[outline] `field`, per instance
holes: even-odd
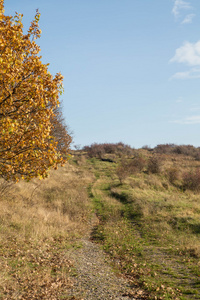
[[[22,181],[17,184],[11,184],[1,183],[0,218],[0,299],[65,299],[67,291],[71,284],[69,275],[73,267],[71,263],[66,257],[66,250],[70,247],[75,249],[78,237],[82,235],[87,227],[87,220],[91,210],[87,195],[87,186],[91,180],[91,175],[85,173],[81,176],[82,172],[70,165],[66,166],[57,170],[52,172],[49,178],[41,181],[36,179],[28,183]]]
[[[200,299],[200,194],[199,189],[200,181],[199,172],[200,162],[192,156],[178,153],[156,153],[147,149],[139,149],[123,155],[119,153],[105,153],[100,157],[85,151],[74,151],[70,162],[62,168],[51,172],[50,177],[43,181],[35,179],[28,183],[22,181],[16,184],[1,182],[0,199],[0,252],[1,256],[0,269],[0,299],[69,299],[67,290],[74,281],[70,274],[75,271],[72,262],[68,260],[65,254],[67,249],[72,248],[75,252],[80,238],[88,229],[88,224],[92,213],[96,213],[99,220],[98,224],[93,228],[92,240],[100,245],[111,258],[113,267],[125,275],[134,287],[138,286],[147,292],[149,299]]]

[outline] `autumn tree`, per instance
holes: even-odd
[[[30,179],[37,176],[46,177],[49,168],[65,162],[68,156],[69,145],[71,141],[71,137],[65,132],[66,143],[65,156],[61,155],[58,140],[53,134],[53,127],[56,122],[56,111],[59,105],[59,96],[62,91],[62,85],[63,77],[59,72],[53,77],[48,71],[48,64],[42,64],[41,59],[39,55],[40,49],[35,40],[39,38],[41,33],[38,23],[40,16],[38,10],[31,24],[27,33],[23,33],[22,15],[17,13],[14,17],[4,15],[4,1],[0,0],[0,105],[0,176],[6,179],[18,180],[20,177]],[[59,124],[59,119],[56,123]]]
[[[63,116],[62,109],[62,103],[60,103],[60,105],[55,107],[55,108],[53,111],[53,115],[51,119],[51,126],[52,124],[51,131],[51,135],[56,142],[57,143],[56,148],[57,146],[57,152],[58,150],[60,154],[64,159],[68,155],[69,147],[72,141],[72,133],[69,128],[66,124],[65,119]]]

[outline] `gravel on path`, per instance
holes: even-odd
[[[82,247],[74,249],[68,251],[67,255],[73,263],[75,269],[75,273],[73,279],[73,287],[72,287],[69,295],[75,297],[70,299],[91,300],[108,300],[106,299],[125,300],[137,300],[145,299],[142,295],[142,291],[138,289],[130,289],[130,286],[127,280],[121,276],[117,275],[110,266],[109,259],[103,251],[98,244],[93,243],[90,239],[90,235],[88,234],[80,240]],[[93,225],[94,225],[94,220],[92,221]]]

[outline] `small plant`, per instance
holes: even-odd
[[[183,185],[184,189],[187,189],[195,191],[199,191],[200,189],[200,168],[197,168],[196,171],[192,171],[184,173],[183,176]]]
[[[170,167],[167,171],[167,176],[170,183],[173,184],[178,180],[179,180],[179,170],[175,167]]]
[[[5,196],[9,196],[7,195],[11,196],[11,192],[13,188],[14,184],[13,182],[8,182],[2,179],[0,183],[0,198],[3,198]]]
[[[153,155],[150,159],[149,157],[147,168],[148,173],[157,174],[159,174],[161,171],[161,159],[158,157],[154,155],[154,157]]]
[[[139,172],[143,171],[143,170],[146,165],[146,159],[144,157],[140,156],[136,156],[133,160],[129,165],[130,171],[132,170],[134,172]]]
[[[196,161],[200,161],[200,151],[198,151],[195,155],[194,157]]]
[[[132,174],[135,174],[142,171],[146,165],[146,161],[144,157],[140,156],[136,156],[134,159],[130,160],[126,159],[122,159],[120,164],[116,170],[116,174],[118,177],[120,181],[120,184],[122,184],[122,183],[125,179],[126,178]]]
[[[123,160],[122,160],[120,164],[117,168],[116,171],[116,175],[118,176],[120,183],[121,184],[122,184],[124,180],[128,177],[129,173],[129,170],[127,161]]]

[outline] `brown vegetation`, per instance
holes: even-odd
[[[66,299],[70,287],[72,283],[70,277],[73,266],[66,256],[66,249],[70,247],[76,247],[76,243],[77,237],[82,235],[87,228],[88,220],[90,213],[90,205],[88,201],[86,186],[93,180],[92,176],[86,172],[78,170],[76,167],[68,164],[64,167],[52,172],[49,178],[43,181],[35,179],[27,183],[21,180],[18,184],[8,183],[1,179],[0,188],[0,252],[1,256],[0,269],[0,299],[47,299]]]
[[[101,159],[103,158],[105,154],[114,154],[119,157],[132,155],[134,152],[134,151],[130,146],[125,144],[121,142],[117,143],[107,143],[99,144],[95,143],[89,146],[82,147],[84,152],[85,150],[90,158],[95,157]]]
[[[166,144],[160,144],[155,147],[154,150],[156,153],[169,154],[176,154],[188,156],[194,157],[195,159],[199,160],[200,156],[200,147],[197,148],[191,145],[184,145]]]
[[[199,282],[199,260],[200,256],[199,227],[200,198],[199,191],[199,172],[200,164],[195,157],[187,154],[171,153],[158,153],[153,149],[140,149],[134,151],[134,158],[142,157],[146,163],[135,171],[133,165],[134,159],[132,155],[116,159],[112,164],[98,159],[87,160],[96,176],[96,182],[92,185],[90,195],[94,202],[100,221],[99,225],[94,232],[94,238],[103,245],[104,249],[113,259],[114,265],[124,273],[134,285],[143,286],[150,294],[150,299],[199,299],[200,295]]]
[[[199,192],[200,182],[200,162],[193,157],[177,154],[156,153],[147,149],[138,149],[121,158],[118,152],[112,153],[113,161],[106,160],[111,153],[104,153],[103,160],[96,157],[91,158],[82,150],[74,151],[69,164],[51,173],[49,178],[44,181],[35,179],[30,182],[21,181],[17,184],[9,183],[1,179],[0,190],[0,251],[2,259],[0,265],[0,299],[59,299],[70,297],[68,292],[72,283],[73,265],[66,255],[66,249],[80,247],[79,240],[87,230],[92,209],[95,209],[99,220],[92,233],[95,241],[101,243],[105,250],[111,257],[116,268],[126,275],[132,285],[145,289],[152,299],[199,299],[199,270],[198,265],[200,256],[199,227],[200,196]],[[153,167],[162,166],[158,172],[149,172],[149,162],[153,163]]]
[[[147,170],[148,173],[157,174],[159,174],[161,171],[161,167],[162,163],[161,162],[161,158],[155,155],[152,156],[148,159]]]
[[[192,170],[188,172],[183,173],[183,188],[195,191],[199,191],[200,189],[200,168],[196,168],[198,169]]]

